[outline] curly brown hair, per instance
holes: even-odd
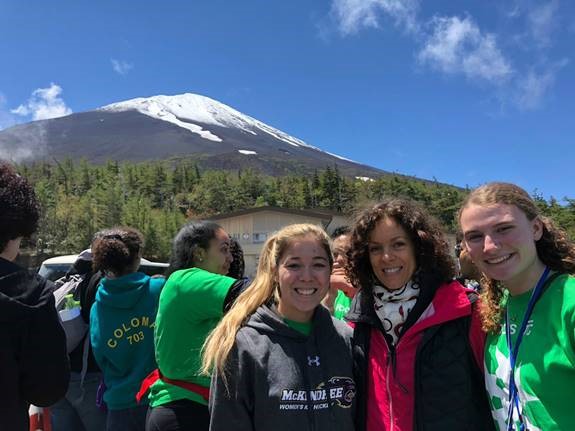
[[[371,292],[374,276],[369,257],[368,245],[370,234],[375,228],[378,221],[384,218],[391,218],[404,229],[413,243],[418,271],[425,278],[434,280],[438,282],[450,282],[455,276],[455,265],[449,251],[449,245],[445,238],[441,224],[417,203],[409,199],[395,198],[389,198],[373,206],[364,209],[355,220],[351,235],[351,246],[347,253],[348,259],[346,270],[348,276],[353,286]]]
[[[470,205],[486,206],[500,204],[511,205],[515,206],[524,213],[528,220],[540,219],[543,226],[543,232],[541,238],[536,243],[536,247],[538,258],[553,271],[574,274],[575,270],[575,243],[570,240],[565,232],[554,224],[549,218],[542,216],[535,202],[525,190],[514,184],[501,182],[491,182],[477,188],[470,193],[464,201],[459,211],[458,217],[459,221],[463,212]],[[499,331],[503,312],[502,302],[503,292],[503,287],[499,281],[488,278],[484,275],[481,281],[482,288],[480,308],[483,329],[488,332],[495,333]]]
[[[140,259],[144,244],[144,240],[143,236],[138,230],[128,227],[115,227],[98,233],[92,244],[93,262],[94,269],[98,270],[118,276],[124,275],[132,271],[136,270],[135,263]]]
[[[36,231],[40,214],[40,206],[33,187],[26,179],[18,174],[12,165],[4,161],[0,161],[0,252],[4,251],[9,241],[21,237],[28,237]]]

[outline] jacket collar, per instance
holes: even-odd
[[[429,304],[423,311],[419,318],[407,332],[417,331],[421,331],[431,326],[439,324],[471,314],[471,303],[466,294],[471,290],[464,288],[457,280],[452,282],[441,284],[437,289],[433,298]],[[366,323],[372,326],[379,327],[380,323],[378,318],[374,310],[372,294],[360,289],[353,299],[349,312],[346,316],[346,320],[355,323]]]

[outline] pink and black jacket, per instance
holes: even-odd
[[[388,342],[383,334],[381,323],[374,311],[372,290],[359,291],[346,318],[354,325],[353,349],[358,401],[356,431],[463,431],[489,431],[494,429],[487,397],[485,392],[482,367],[485,335],[482,331],[474,302],[478,295],[455,281],[443,284],[428,277],[422,280],[420,295],[403,328],[401,337],[395,346]]]

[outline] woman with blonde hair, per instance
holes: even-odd
[[[484,356],[486,385],[490,396],[492,414],[500,430],[575,430],[575,416],[572,411],[575,392],[575,257],[575,244],[547,218],[542,216],[532,198],[520,187],[507,183],[490,183],[473,190],[460,209],[459,219],[465,245],[474,263],[483,274],[481,316],[484,329],[489,332]]]
[[[256,277],[248,288],[240,295],[231,309],[211,334],[204,345],[203,373],[214,371],[210,394],[210,430],[299,430],[353,430],[355,387],[353,378],[350,340],[351,328],[331,317],[329,311],[319,304],[329,289],[329,280],[333,262],[328,235],[320,228],[310,224],[298,224],[285,227],[267,240],[261,254]]]

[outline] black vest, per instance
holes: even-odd
[[[483,373],[476,363],[469,341],[470,315],[459,319],[443,323],[426,329],[417,350],[415,364],[414,431],[491,431],[495,429],[485,388]],[[366,431],[367,385],[368,374],[367,369],[371,331],[380,330],[377,326],[363,320],[356,323],[353,340],[354,366],[355,366],[358,404],[356,426],[357,431]],[[476,297],[469,299],[474,301]]]
[[[470,317],[468,316],[428,328],[425,332],[417,351],[415,369],[415,412],[414,431],[447,431],[451,430],[486,431],[495,429],[485,388],[484,377],[475,360],[468,338]]]

